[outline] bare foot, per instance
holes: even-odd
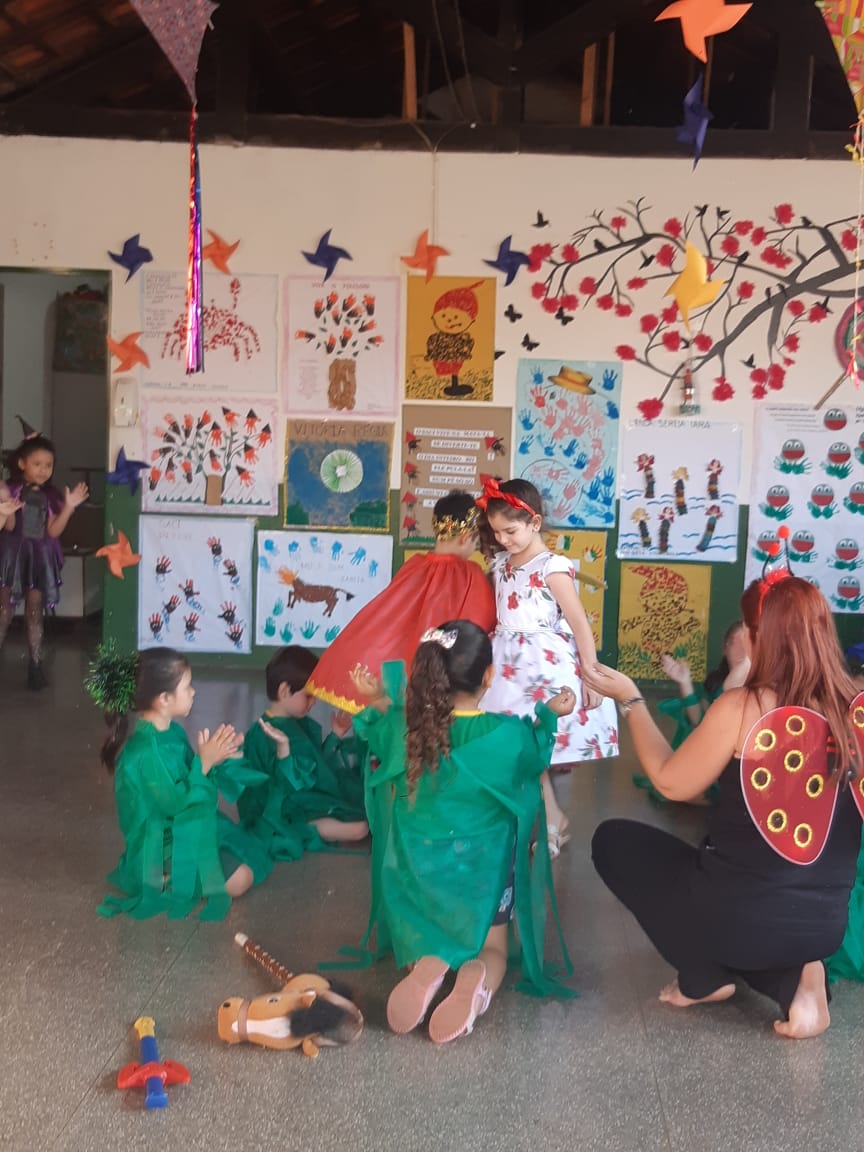
[[[790,1007],[788,1021],[778,1021],[773,1025],[777,1033],[788,1038],[799,1039],[814,1037],[824,1032],[830,1026],[830,1019],[825,982],[825,970],[821,962],[815,961],[807,964],[803,968],[798,987]]]
[[[707,996],[696,999],[690,998],[681,993],[677,979],[662,989],[659,995],[659,1000],[674,1007],[685,1008],[698,1004],[717,1002],[727,1000],[735,993],[736,987],[734,983],[722,986]]]

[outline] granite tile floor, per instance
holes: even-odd
[[[121,845],[115,822],[111,782],[97,762],[103,722],[84,696],[81,681],[96,632],[80,623],[51,636],[50,688],[40,695],[26,692],[23,638],[15,631],[0,658],[0,888],[2,899],[0,1068],[0,1148],[9,1152],[125,1152],[128,1148],[298,1152],[571,1150],[617,1152],[796,1152],[811,1148],[864,1150],[864,1113],[858,1081],[864,1032],[864,987],[843,984],[836,990],[831,1029],[824,1037],[795,1045],[773,1036],[773,1006],[744,989],[729,1003],[681,1012],[660,1005],[655,996],[670,974],[636,925],[602,886],[590,866],[588,846],[593,826],[610,813],[637,816],[697,839],[705,814],[696,809],[658,810],[630,783],[634,762],[626,741],[620,761],[588,763],[556,781],[574,832],[556,868],[561,913],[582,997],[571,1002],[540,1001],[504,989],[471,1037],[438,1049],[420,1034],[397,1038],[385,1031],[385,998],[396,977],[391,963],[346,975],[367,1017],[367,1029],[356,1047],[322,1051],[320,1059],[221,1044],[215,1032],[216,1009],[225,996],[265,993],[273,984],[231,942],[236,931],[249,933],[294,970],[309,969],[360,938],[367,918],[368,857],[318,854],[277,868],[266,884],[235,904],[226,923],[103,920],[94,913]],[[155,1017],[161,1055],[183,1062],[193,1072],[191,1085],[174,1088],[166,1112],[144,1112],[141,1093],[120,1093],[114,1085],[118,1068],[139,1056],[131,1024],[141,1013]],[[245,727],[263,704],[260,673],[197,673],[196,727],[226,720]]]

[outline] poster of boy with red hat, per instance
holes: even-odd
[[[495,282],[491,279],[433,278],[427,283],[413,277],[408,280],[408,306],[406,352],[406,397],[410,399],[450,399],[491,400],[494,359]]]

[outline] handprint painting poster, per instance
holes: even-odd
[[[782,563],[785,556],[794,575],[808,579],[819,587],[836,614],[857,614],[864,609],[864,407],[826,406],[820,410],[806,405],[771,405],[759,411],[755,427],[754,464],[751,480],[746,575],[747,582],[761,576],[766,561]]]
[[[138,648],[165,646],[186,652],[248,654],[251,650],[252,614],[252,568],[253,520],[146,516],[139,517],[139,549]]]
[[[241,403],[193,396],[168,395],[146,399],[142,409],[144,457],[150,468],[142,474],[142,511],[248,515],[253,514],[272,515],[278,511],[278,482],[274,441],[277,425],[275,401],[249,397]]]
[[[518,368],[514,447],[514,474],[534,484],[543,496],[547,526],[557,528],[607,528],[615,523],[616,467],[621,396],[621,364],[613,362],[520,359]]]
[[[392,538],[380,536],[325,532],[318,533],[261,531],[257,535],[257,606],[255,644],[275,646],[294,644],[315,648],[327,648],[357,613],[389,584],[392,574]]]
[[[287,421],[285,517],[285,527],[365,530],[386,532],[389,528],[389,483],[394,430],[393,423],[364,421],[296,419]]]
[[[143,385],[169,389],[220,390],[226,394],[275,392],[277,380],[277,319],[278,277],[264,275],[238,276],[212,271],[208,268],[204,279],[203,300],[204,363],[202,372],[189,376],[185,369],[186,343],[186,273],[180,272],[146,271],[142,277],[142,331],[140,345],[150,363],[143,371]]]
[[[677,419],[637,420],[626,423],[622,437],[620,509],[617,554],[621,559],[667,559],[712,562],[734,562],[737,558],[738,524],[738,494],[741,452],[741,428],[735,424],[689,417]]]

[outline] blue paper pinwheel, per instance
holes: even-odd
[[[326,270],[322,281],[326,282],[332,275],[340,259],[352,260],[351,255],[344,249],[330,244],[330,238],[332,229],[328,229],[320,238],[315,252],[309,252],[303,251],[303,255],[309,263]]]
[[[713,118],[713,114],[702,101],[703,73],[700,72],[695,82],[686,95],[683,103],[684,115],[684,123],[676,130],[676,138],[679,143],[687,145],[692,148],[695,168],[701,157],[708,125]]]
[[[142,265],[153,260],[151,251],[139,243],[140,234],[136,234],[125,241],[121,253],[108,252],[109,257],[116,263],[127,270],[126,283],[139,270]]]
[[[139,482],[139,473],[149,467],[145,461],[128,460],[125,453],[125,449],[122,445],[118,452],[114,470],[106,473],[106,482],[115,485],[121,485],[128,484],[131,495],[136,493]]]
[[[512,234],[502,240],[499,247],[497,256],[495,260],[484,260],[485,264],[505,274],[505,286],[511,285],[521,266],[527,266],[530,262],[529,256],[523,252],[511,250]]]

